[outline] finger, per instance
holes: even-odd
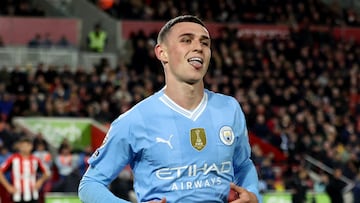
[[[241,187],[236,185],[237,184],[231,183],[230,184],[230,188],[236,191],[240,194],[240,193],[245,191],[245,189]]]
[[[249,195],[242,195],[238,197],[240,198],[236,200],[240,203],[247,203],[251,201],[249,200],[251,200]]]
[[[240,188],[240,187],[233,183],[230,183],[230,188],[236,191]]]

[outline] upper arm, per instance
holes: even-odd
[[[1,168],[0,168],[2,172],[5,172],[11,169],[12,163],[12,156],[8,157],[1,165]]]
[[[107,184],[109,184],[112,180],[116,178],[121,171],[127,164],[131,163],[134,156],[134,153],[132,149],[132,136],[130,133],[130,122],[126,120],[121,119],[113,123],[108,131],[106,136],[104,139],[102,146],[99,147],[88,160],[90,170],[96,169],[100,173],[108,178]],[[91,172],[87,176],[93,176]],[[94,176],[93,178],[95,179],[98,177]]]
[[[258,176],[257,171],[253,162],[251,159],[251,150],[246,122],[245,116],[239,105],[236,115],[236,122],[235,122],[238,135],[238,138],[236,142],[236,146],[234,156],[234,174],[235,178],[234,183],[244,188],[253,193],[260,199],[260,196],[258,186]]]

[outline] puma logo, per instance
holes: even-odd
[[[167,140],[164,139],[159,137],[156,137],[156,142],[159,143],[164,143],[168,145],[172,150],[173,148],[173,147],[171,143],[171,139],[173,136],[174,135],[170,135],[169,139]]]

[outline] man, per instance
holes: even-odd
[[[158,38],[158,43],[155,47],[156,56],[162,63],[164,68],[166,85],[163,89],[136,105],[132,109],[118,117],[112,124],[102,145],[89,160],[89,166],[80,183],[79,190],[79,197],[84,203],[107,202],[127,202],[116,198],[107,187],[128,163],[134,172],[134,188],[137,195],[138,202],[188,202],[227,202],[227,198],[230,188],[237,191],[239,198],[232,203],[252,203],[261,202],[258,187],[258,179],[256,170],[250,158],[250,149],[244,115],[237,101],[231,97],[214,93],[205,89],[203,79],[207,71],[211,55],[209,33],[201,20],[194,16],[187,15],[177,17],[166,23],[159,33]]]
[[[0,172],[0,182],[11,195],[12,193],[12,198],[15,203],[37,203],[39,198],[39,191],[46,180],[50,177],[48,168],[43,164],[41,160],[32,154],[32,149],[33,147],[31,138],[26,137],[22,137],[17,143],[17,148],[18,152],[12,155],[2,164]],[[10,183],[4,175],[6,171],[11,171],[11,178],[12,182]],[[38,176],[40,172],[42,176]]]
[[[101,26],[99,23],[95,24],[94,29],[94,30],[88,33],[87,41],[88,47],[90,51],[95,52],[102,53],[107,43],[107,33],[101,29]]]
[[[326,187],[326,191],[330,198],[331,202],[332,203],[342,203],[344,202],[343,193],[343,189],[345,188],[346,184],[341,180],[342,174],[343,176],[342,169],[340,168],[335,168],[332,176],[330,175],[329,181]]]
[[[292,176],[291,183],[290,181],[290,186],[292,190],[292,195],[291,193],[292,199],[292,203],[302,203],[306,202],[306,195],[308,188],[308,183],[307,185],[308,178],[308,174],[306,170],[303,166],[299,165],[296,170]]]

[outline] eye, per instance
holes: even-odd
[[[201,44],[205,46],[209,46],[210,43],[207,41],[202,41]]]
[[[187,43],[191,43],[191,39],[189,38],[183,38],[182,37],[181,42]]]

